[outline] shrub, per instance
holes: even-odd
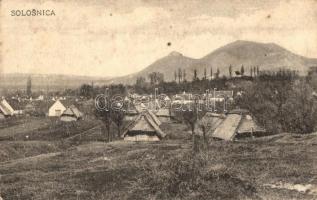
[[[236,100],[236,105],[240,107],[248,109],[255,116],[259,123],[263,126],[270,132],[275,133],[283,131],[299,133],[309,133],[314,131],[317,124],[317,120],[313,120],[317,117],[317,106],[316,101],[313,96],[313,91],[306,81],[301,81],[293,82],[285,80],[281,81],[270,81],[260,80],[245,89],[244,95]]]
[[[313,91],[309,85],[304,82],[300,82],[295,84],[292,91],[282,109],[282,115],[284,116],[283,121],[283,125],[285,130],[290,132],[301,133],[308,133],[313,132],[317,124],[316,120],[317,114],[317,106],[316,101],[312,95]]]

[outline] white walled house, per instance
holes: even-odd
[[[49,109],[48,116],[51,117],[60,117],[62,114],[66,109],[66,107],[62,104],[60,100],[57,100]]]

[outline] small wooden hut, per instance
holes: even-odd
[[[265,135],[266,134],[266,130],[258,125],[248,110],[242,109],[237,109],[230,111],[227,115],[225,119],[216,129],[213,134],[213,137],[225,140],[233,140],[236,138]]]
[[[146,112],[143,112],[134,119],[132,123],[130,123],[122,135],[125,141],[159,141],[163,138],[164,138],[166,134],[160,129],[160,123],[159,121],[154,114],[149,111],[144,111]]]
[[[67,122],[80,120],[83,116],[83,113],[79,111],[77,107],[74,105],[72,105],[68,107],[62,114],[60,118],[61,121],[63,121]]]

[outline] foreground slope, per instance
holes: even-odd
[[[316,157],[317,149],[317,134],[297,135],[288,133],[272,136],[235,142],[215,141],[211,140],[208,149],[193,156],[190,136],[187,132],[188,128],[182,124],[162,124],[162,130],[166,132],[169,137],[157,143],[136,143],[121,141],[106,143],[90,140],[88,136],[101,134],[99,128],[85,134],[71,142],[64,138],[77,133],[63,134],[63,137],[55,140],[46,134],[45,127],[35,132],[37,141],[25,141],[18,138],[14,141],[0,141],[0,151],[5,151],[8,158],[0,162],[0,195],[4,200],[27,199],[61,199],[66,200],[85,199],[89,200],[108,199],[317,199],[317,161]],[[58,133],[54,131],[58,127],[50,127],[50,131]]]

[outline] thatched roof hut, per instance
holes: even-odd
[[[206,112],[206,113],[200,120],[196,122],[194,131],[195,131],[196,134],[201,135],[203,134],[203,127],[205,130],[206,135],[212,135],[212,134],[217,127],[224,121],[225,117],[224,115],[214,113],[210,112]],[[192,130],[188,131],[191,132],[191,131]]]
[[[14,115],[14,110],[8,102],[4,99],[0,101],[0,113],[2,117],[6,116],[10,116]]]
[[[212,136],[216,138],[222,139],[225,140],[233,140],[234,137],[237,129],[242,118],[242,116],[238,114],[228,114],[224,121],[216,128]]]
[[[160,108],[155,114],[158,118],[159,120],[163,122],[167,122],[171,121],[172,116],[170,110],[171,109],[164,108]]]
[[[237,137],[243,137],[252,136],[259,133],[261,134],[265,134],[266,130],[258,125],[248,110],[240,109],[236,110],[234,110],[228,113],[225,119],[215,130],[212,136],[216,138],[222,139],[225,140],[232,140]]]
[[[150,116],[155,123],[159,126],[161,125],[161,122],[158,118],[152,111],[148,110],[144,111]]]
[[[79,111],[77,107],[74,105],[69,106],[62,114],[61,117],[60,116],[61,121],[76,121],[82,118],[83,117],[83,113]]]
[[[144,112],[142,112],[133,122],[128,125],[126,129],[121,136],[125,139],[123,140],[132,141],[158,141],[165,137],[166,134],[162,131],[159,127],[160,122],[159,121],[154,114],[148,111]]]

